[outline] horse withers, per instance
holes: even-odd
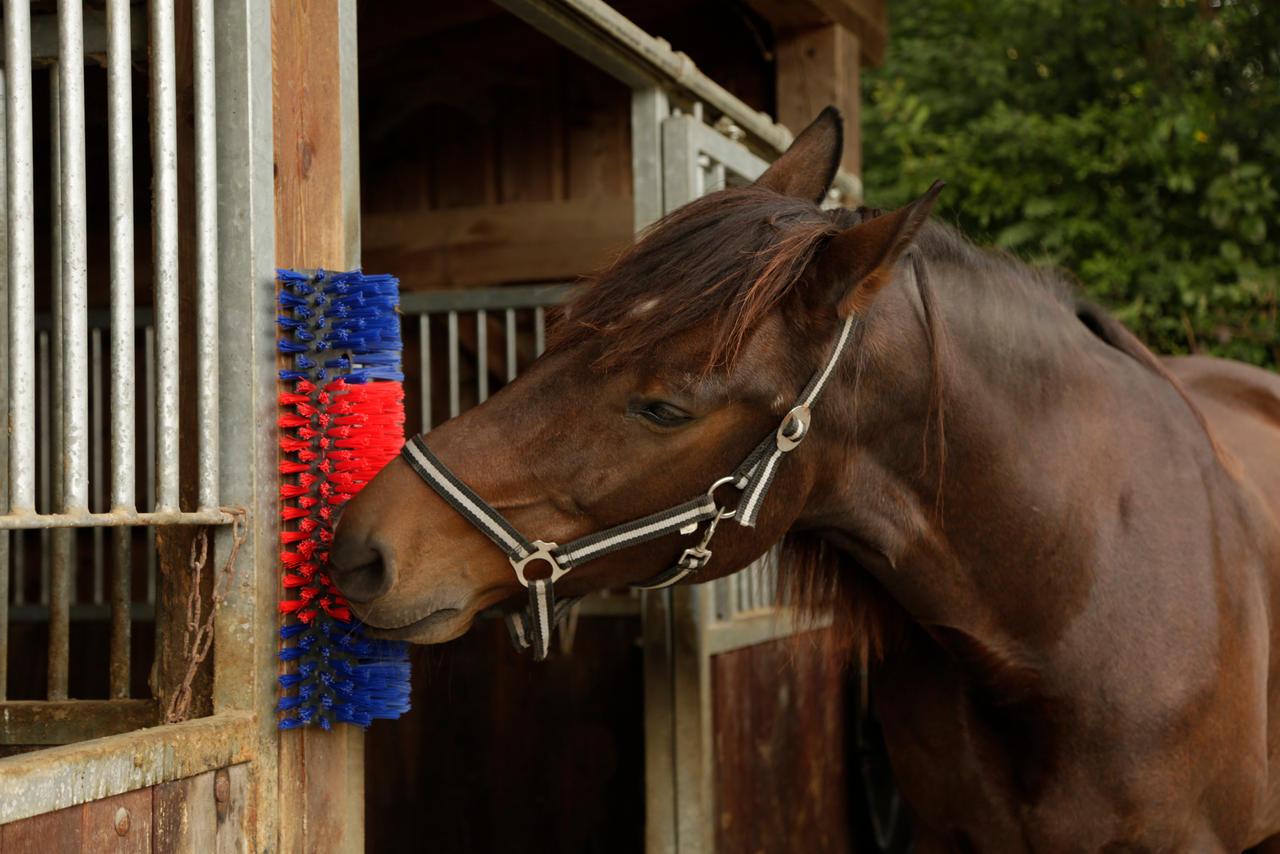
[[[393,461],[345,508],[333,549],[332,576],[361,619],[382,636],[436,644],[463,634],[481,610],[510,600],[534,622],[555,620],[530,590],[570,596],[655,578],[703,581],[736,571],[781,540],[784,584],[833,610],[853,652],[875,658],[874,695],[896,777],[915,814],[916,851],[1242,851],[1280,833],[1280,676],[1280,378],[1259,369],[1197,356],[1158,361],[1122,327],[1054,276],[974,248],[955,231],[927,218],[938,189],[896,213],[819,209],[841,151],[841,120],[829,109],[752,186],[718,191],[673,212],[578,292],[539,362],[490,400],[425,435],[416,453]],[[606,541],[681,507],[694,507],[694,522],[655,530],[596,555],[552,545]],[[534,565],[513,571],[522,551],[540,550]],[[422,473],[423,451],[440,466],[436,477]],[[715,524],[708,561],[695,552]]]

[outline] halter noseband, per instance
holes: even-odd
[[[674,507],[579,538],[565,545],[525,538],[515,527],[449,470],[427,447],[421,435],[409,439],[400,452],[414,471],[460,514],[505,552],[519,581],[529,590],[529,607],[506,617],[513,641],[519,650],[532,647],[537,661],[546,658],[551,632],[580,596],[556,601],[552,585],[580,563],[673,533],[693,535],[701,523],[708,522],[698,544],[685,550],[675,564],[644,582],[630,585],[644,591],[668,587],[696,574],[712,557],[709,544],[721,520],[732,517],[740,526],[755,527],[763,497],[771,485],[782,457],[800,444],[809,431],[811,407],[831,377],[852,336],[856,318],[851,314],[844,322],[825,364],[816,371],[778,427],[755,447],[731,475],[718,479],[704,494]],[[728,509],[714,497],[719,487],[731,485],[741,493],[736,507]],[[528,579],[528,567],[543,562],[551,568],[548,578]]]

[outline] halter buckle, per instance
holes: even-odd
[[[528,564],[537,561],[546,561],[551,567],[551,574],[548,580],[553,583],[569,572],[570,567],[563,567],[555,557],[554,551],[559,548],[558,543],[539,540],[534,540],[531,544],[536,550],[518,560],[513,557],[508,558],[518,579],[524,587],[529,587],[530,582],[525,575],[525,569]]]
[[[784,417],[777,430],[776,437],[776,443],[779,450],[783,452],[788,452],[797,447],[807,434],[809,430],[811,415],[809,407],[804,404],[800,404],[791,409]]]

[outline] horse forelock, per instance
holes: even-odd
[[[586,278],[548,342],[549,350],[565,349],[596,335],[607,336],[597,358],[602,367],[620,366],[669,344],[673,338],[696,327],[705,335],[699,353],[693,355],[704,373],[732,367],[746,339],[792,290],[828,239],[840,231],[833,215],[812,204],[762,188],[746,187],[711,193],[675,211],[652,226],[637,243],[622,252],[612,264]]]

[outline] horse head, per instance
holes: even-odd
[[[818,207],[837,169],[842,135],[840,115],[828,108],[752,186],[715,192],[671,213],[582,288],[552,332],[547,351],[530,369],[479,406],[430,431],[419,446],[527,539],[565,544],[709,494],[721,517],[736,510],[735,483],[720,483],[785,422],[811,379],[822,369],[847,318],[856,317],[894,276],[901,257],[926,219],[940,186],[907,208],[842,229],[838,216]],[[358,616],[377,634],[426,643],[447,641],[465,632],[480,611],[526,592],[505,553],[402,456],[389,464],[343,511],[331,555],[331,576]],[[708,580],[740,569],[821,508],[821,491],[830,488],[830,467],[851,445],[846,429],[832,426],[843,403],[821,399],[814,403],[812,437],[780,467],[751,525],[723,523],[712,547],[714,556],[689,579]],[[697,524],[566,567],[528,567],[529,579],[566,568],[556,593],[572,596],[647,580],[671,565],[715,523],[704,515]],[[843,374],[848,358],[831,369]]]

